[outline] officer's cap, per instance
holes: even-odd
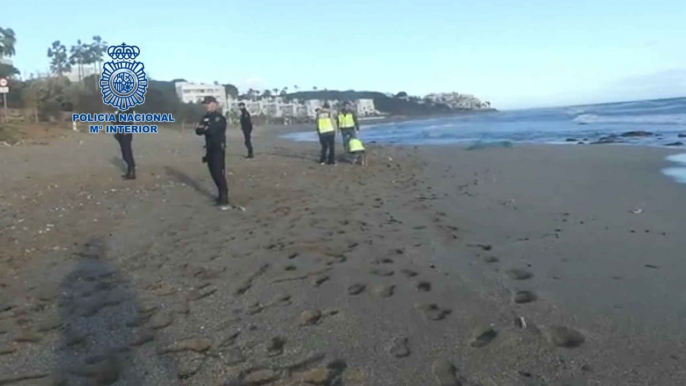
[[[205,97],[204,98],[202,104],[217,103],[218,103],[215,97],[211,96],[207,96]]]

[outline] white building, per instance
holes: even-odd
[[[229,105],[225,89],[222,85],[212,85],[199,83],[185,82],[177,82],[175,84],[176,94],[183,103],[200,103],[206,96],[211,96],[216,98],[220,106],[225,113],[228,111]]]
[[[374,99],[360,99],[355,101],[356,112],[358,116],[368,116],[377,115],[378,113],[375,108]]]

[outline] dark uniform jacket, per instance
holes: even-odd
[[[208,152],[220,150],[224,150],[226,141],[226,125],[227,125],[225,117],[219,112],[216,111],[207,113],[202,119],[196,129],[196,135],[205,135],[206,144],[206,148]]]
[[[242,110],[241,113],[240,119],[241,129],[245,131],[250,131],[254,128],[251,121],[251,117],[250,113],[246,110]]]

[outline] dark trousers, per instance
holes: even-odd
[[[244,143],[248,151],[248,157],[253,157],[253,149],[251,141],[251,135],[252,129],[242,129],[244,137]]]
[[[207,151],[206,159],[211,176],[218,190],[219,196],[219,201],[223,201],[226,203],[228,199],[228,187],[225,175],[225,151],[220,149]]]
[[[320,163],[335,164],[335,132],[330,132],[328,133],[320,134],[321,154],[320,159]],[[326,156],[328,151],[328,157]]]
[[[135,168],[135,164],[133,156],[132,147],[132,134],[123,134],[115,136],[121,147],[122,157],[126,164],[129,172]]]

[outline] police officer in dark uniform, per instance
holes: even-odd
[[[251,134],[253,127],[251,116],[244,103],[240,102],[239,107],[241,112],[240,119],[241,128],[244,136],[244,143],[247,149],[248,153],[247,159],[251,159],[255,157],[254,156],[253,149],[251,139]]]
[[[120,133],[118,132],[114,134],[115,138],[119,143],[121,150],[123,159],[127,165],[127,170],[126,174],[122,177],[125,179],[132,180],[136,178],[135,169],[135,162],[133,157],[132,146],[132,133]],[[133,110],[130,109],[122,113],[125,114],[133,114]],[[127,123],[122,121],[118,121],[121,123]]]
[[[206,155],[202,161],[207,163],[211,175],[218,189],[219,195],[218,194],[217,204],[223,206],[228,206],[228,188],[225,176],[226,119],[218,110],[218,103],[215,97],[208,96],[204,98],[203,103],[207,111],[196,129],[196,135],[205,135],[206,145]]]

